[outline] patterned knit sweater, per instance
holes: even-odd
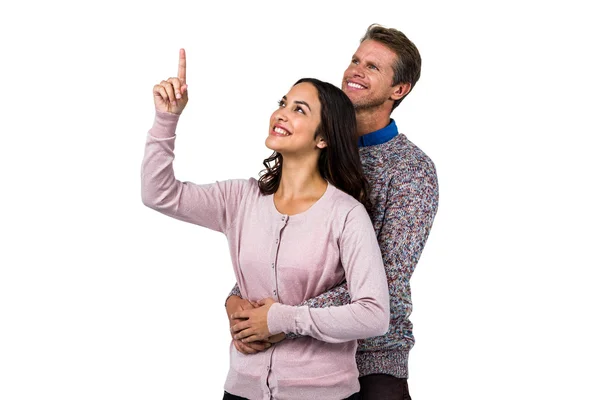
[[[364,172],[371,186],[371,197],[373,204],[370,216],[378,239],[386,271],[390,294],[390,327],[385,335],[360,341],[356,357],[360,376],[379,373],[392,375],[399,378],[408,378],[408,355],[415,342],[409,317],[412,311],[410,279],[426,243],[438,206],[438,185],[435,167],[429,157],[402,134],[398,134],[396,125],[393,119],[388,126],[380,130],[361,137],[359,150]],[[319,308],[347,304],[351,302],[345,283],[301,304],[314,308]],[[240,295],[236,284],[230,295]],[[286,339],[295,339],[294,335],[288,334]]]

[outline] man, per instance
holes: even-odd
[[[373,206],[370,215],[380,246],[388,280],[391,312],[390,328],[386,335],[359,341],[356,359],[360,375],[362,400],[410,399],[407,383],[408,373],[408,355],[415,342],[409,317],[412,310],[411,294],[409,281],[428,237],[438,207],[438,188],[435,167],[426,154],[408,140],[405,135],[399,134],[391,113],[414,87],[420,76],[421,58],[416,46],[400,31],[375,24],[369,27],[343,76],[342,88],[355,106],[358,127],[360,154],[365,174],[371,185]],[[240,321],[241,316],[248,317],[261,314],[261,307],[240,298],[236,285],[227,301],[227,311],[233,327]],[[351,301],[345,284],[298,305],[314,308],[347,304]],[[235,347],[246,354],[260,351],[283,338],[274,336],[269,342],[243,342],[239,339],[249,336],[242,328],[231,328]],[[285,340],[293,340],[298,336],[294,333],[287,333]]]

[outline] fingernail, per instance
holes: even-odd
[[[177,99],[180,99],[181,98],[181,94],[177,93],[176,96]]]
[[[271,347],[271,344],[269,343],[267,343],[265,347],[266,349],[267,347],[267,349]]]
[[[171,102],[174,107],[176,105],[176,101],[173,101]]]

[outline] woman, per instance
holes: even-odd
[[[169,216],[222,232],[228,239],[235,275],[243,297],[255,302],[266,298],[264,330],[256,330],[254,338],[263,339],[276,334],[293,332],[306,336],[292,341],[283,341],[260,353],[247,356],[230,347],[230,368],[225,387],[225,399],[339,399],[356,398],[359,387],[355,355],[357,339],[381,335],[387,331],[389,316],[388,287],[377,241],[364,204],[368,205],[367,184],[362,174],[355,137],[356,124],[353,106],[344,93],[333,85],[313,79],[300,79],[282,99],[271,117],[266,145],[275,154],[264,162],[267,171],[259,179],[233,180],[204,185],[180,182],[175,179],[172,166],[176,123],[188,100],[185,70],[185,52],[181,49],[179,75],[154,86],[156,117],[148,136],[142,170],[142,196],[144,204]],[[353,303],[346,306],[316,309],[294,306],[339,284],[346,278]]]

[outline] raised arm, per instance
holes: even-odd
[[[235,216],[235,211],[248,181],[238,180],[202,185],[179,181],[175,177],[173,169],[175,134],[176,127],[179,117],[188,102],[185,50],[180,49],[178,75],[154,86],[153,93],[156,112],[154,124],[147,136],[146,145],[141,174],[141,183],[142,201],[147,206],[172,217],[219,231],[224,232]]]

